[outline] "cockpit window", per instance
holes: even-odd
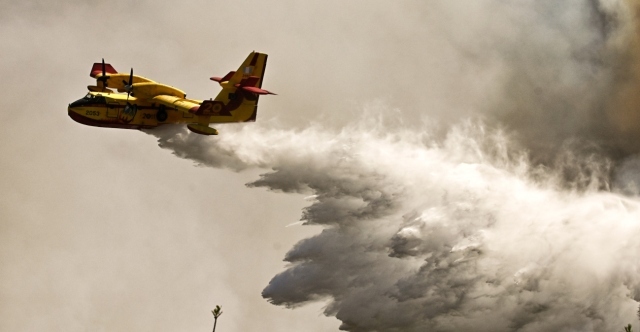
[[[102,104],[106,105],[108,103],[107,102],[105,97],[101,95],[93,95],[89,92],[86,96],[70,104],[70,106],[74,107],[81,106],[96,104]]]
[[[83,98],[83,99],[91,103],[106,104],[106,98],[101,95],[93,95],[90,93]]]

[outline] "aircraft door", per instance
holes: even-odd
[[[107,104],[107,117],[110,118],[116,118],[118,117],[119,105],[110,103],[111,104]]]

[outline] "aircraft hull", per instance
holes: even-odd
[[[86,116],[84,116],[72,110],[68,110],[68,114],[71,119],[81,124],[96,127],[110,128],[133,129],[144,129],[157,127],[157,125],[147,125],[129,124],[113,122],[110,122],[102,120],[96,120]]]

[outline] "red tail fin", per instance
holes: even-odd
[[[90,76],[95,78],[97,75],[102,74],[102,63],[94,63],[91,70],[90,75]],[[117,72],[112,65],[108,64],[105,63],[105,73],[108,74],[116,74]]]

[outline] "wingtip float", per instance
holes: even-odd
[[[128,73],[120,73],[110,64],[103,62],[93,64],[90,76],[96,79],[96,85],[88,86],[89,93],[84,97],[70,104],[68,108],[68,114],[75,121],[89,126],[134,129],[146,129],[165,124],[187,124],[187,128],[195,133],[203,135],[217,135],[218,131],[208,125],[213,123],[252,122],[256,120],[259,95],[275,94],[262,88],[267,59],[267,54],[251,52],[237,71],[233,71],[222,77],[212,77],[211,80],[218,82],[222,89],[214,99],[206,100],[188,99],[184,91],[134,74],[133,69]]]

